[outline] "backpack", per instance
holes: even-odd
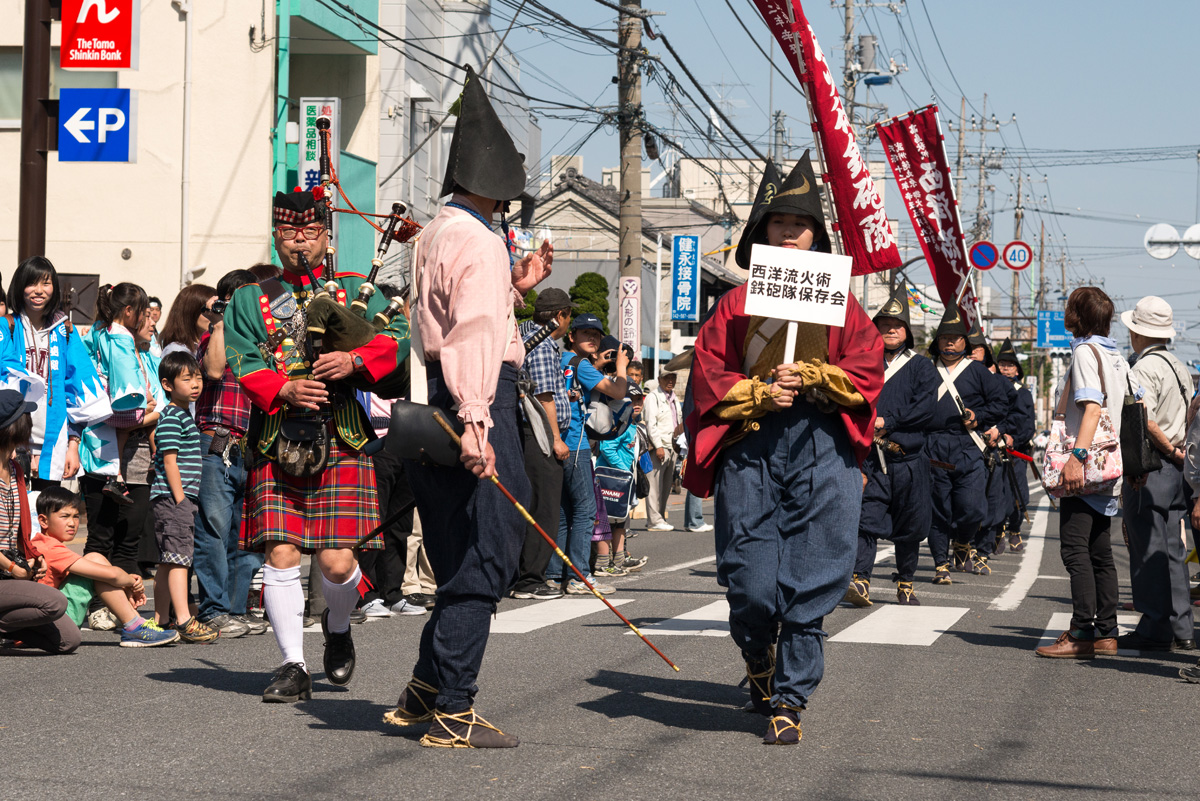
[[[584,429],[590,441],[605,441],[617,438],[626,432],[632,422],[633,408],[632,402],[628,397],[612,398],[594,389],[584,403],[585,412]],[[566,376],[568,391],[572,388],[578,368],[584,356],[576,354],[569,363],[570,374]]]

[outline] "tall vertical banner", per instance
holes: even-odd
[[[673,237],[672,260],[671,321],[699,322],[699,235],[677,235]]]
[[[316,126],[317,119],[323,116],[330,119],[330,140],[329,153],[331,165],[334,172],[338,172],[340,164],[340,99],[336,97],[326,98],[302,97],[300,101],[299,127],[301,136],[297,179],[300,187],[305,190],[310,190],[321,183],[319,156],[319,131]],[[331,233],[330,244],[336,249],[338,245],[340,224]]]
[[[837,222],[835,229],[840,235],[843,253],[853,259],[852,275],[861,275],[898,268],[901,263],[896,241],[886,216],[884,203],[861,153],[829,68],[798,0],[754,0],[804,88],[811,108],[812,126],[820,145],[824,172],[822,179],[830,189]]]
[[[965,240],[936,106],[936,104],[878,124],[876,130],[928,263],[941,299],[947,307],[954,304],[970,271],[965,248]],[[979,323],[979,307],[973,289],[969,287],[958,306],[969,323]]]
[[[641,320],[641,278],[636,276],[619,276],[619,328],[618,337],[622,343],[629,345],[640,358],[641,346],[640,324]]]

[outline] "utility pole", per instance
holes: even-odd
[[[618,27],[620,49],[618,53],[618,111],[620,154],[619,197],[619,301],[620,339],[640,354],[640,297],[642,261],[642,155],[641,58],[639,54],[643,17],[640,0],[621,0]],[[661,333],[656,330],[651,342],[656,360]],[[632,306],[632,314],[627,314],[628,306]]]
[[[50,72],[52,7],[50,0],[28,0],[25,4],[24,41],[22,60],[22,88],[19,186],[18,261],[45,254],[48,157],[50,146],[49,82]]]
[[[965,148],[965,129],[966,123],[965,116],[966,104],[965,97],[961,98],[959,127],[958,132],[958,145],[956,175],[956,197],[961,205],[963,196]]]
[[[854,114],[857,65],[856,51],[854,39],[854,17],[855,5],[854,0],[844,0],[844,74],[842,94],[843,105],[853,128],[854,122]]]
[[[1043,220],[1040,227],[1040,232],[1038,252],[1038,297],[1034,312],[1036,318],[1036,311],[1045,307],[1046,303],[1045,295],[1046,289],[1045,266],[1045,225]],[[1039,360],[1038,381],[1038,390],[1041,402],[1039,405],[1043,408],[1048,408],[1048,389],[1046,377],[1046,362],[1048,357],[1044,352]]]
[[[784,122],[786,114],[782,110],[774,111],[774,148],[773,159],[781,170],[784,159],[785,140],[786,132]]]
[[[1014,214],[1014,240],[1020,240],[1022,235],[1022,224],[1024,212],[1022,194],[1023,178],[1021,168],[1021,158],[1018,162],[1017,196]],[[1013,319],[1013,332],[1018,331],[1018,316],[1020,312],[1020,272],[1012,269],[1012,284],[1011,311]]]

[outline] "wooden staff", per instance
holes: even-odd
[[[644,642],[674,670],[679,673],[679,668],[660,650],[630,621],[621,613],[600,593],[557,545],[554,539],[546,533],[517,499],[506,489],[495,474],[489,479],[513,505],[528,524],[534,528],[551,546],[556,554],[579,578],[597,599],[601,601]],[[457,447],[461,448],[461,438],[438,412],[433,412],[433,419],[445,430]]]

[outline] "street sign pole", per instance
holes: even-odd
[[[18,261],[45,253],[46,230],[47,174],[49,143],[49,115],[47,106],[49,100],[50,50],[52,13],[50,0],[26,0],[25,10],[24,45],[22,59],[22,110],[20,144],[18,247]]]

